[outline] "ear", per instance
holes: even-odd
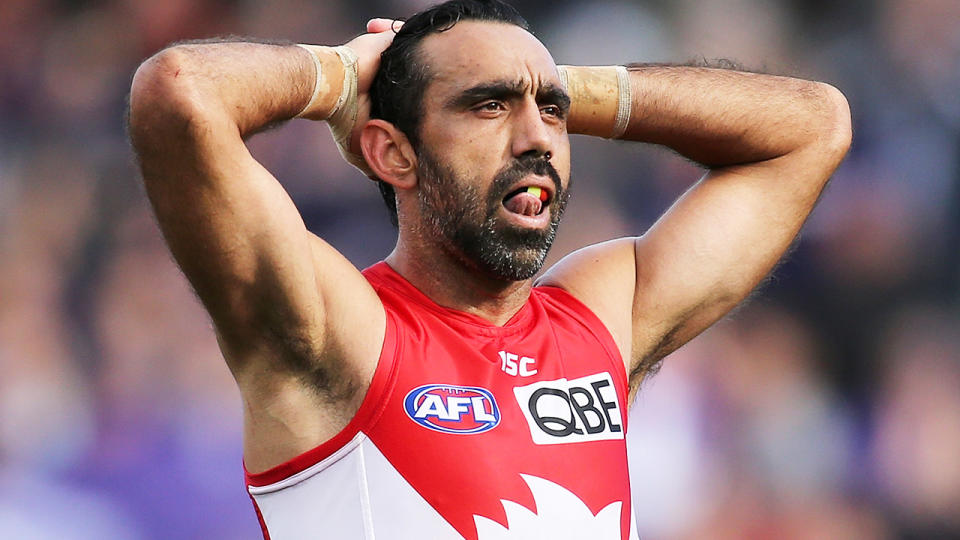
[[[391,123],[380,119],[372,119],[367,122],[361,131],[360,143],[364,158],[367,164],[377,177],[398,189],[409,189],[415,186],[417,178],[416,174],[417,164],[416,155],[407,137]]]

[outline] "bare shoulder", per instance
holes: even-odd
[[[595,313],[611,333],[628,368],[632,352],[632,313],[636,283],[635,237],[625,237],[588,246],[573,252],[562,259],[552,267],[537,281],[538,285],[556,286],[565,290],[582,302]]]

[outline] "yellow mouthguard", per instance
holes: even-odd
[[[542,189],[538,187],[532,186],[530,186],[526,191],[539,199],[541,198]]]

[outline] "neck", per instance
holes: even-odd
[[[439,305],[479,316],[493,324],[501,326],[520,310],[529,297],[532,279],[521,281],[508,281],[493,279],[466,265],[441,249],[435,243],[411,242],[401,234],[395,249],[386,259],[387,263],[419,290]]]

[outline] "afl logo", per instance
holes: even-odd
[[[426,428],[444,433],[461,434],[473,434],[480,433],[493,429],[500,422],[500,414],[492,393],[482,388],[434,384],[417,387],[405,396],[404,405],[407,415],[415,422]]]

